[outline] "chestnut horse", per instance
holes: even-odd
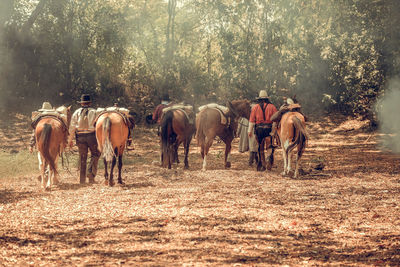
[[[121,173],[123,163],[122,160],[123,154],[128,136],[128,123],[126,119],[120,114],[116,112],[107,112],[102,114],[97,118],[96,123],[96,137],[99,151],[102,153],[104,162],[105,172],[105,184],[112,186],[114,185],[113,176],[113,170],[116,164],[116,160],[118,156],[118,183],[123,185]],[[108,170],[107,163],[111,163],[110,176],[108,180]]]
[[[162,167],[166,167],[171,168],[171,164],[175,161],[179,163],[177,151],[181,143],[183,143],[184,151],[184,168],[187,169],[189,168],[188,160],[189,148],[192,137],[195,132],[195,128],[194,124],[189,116],[192,111],[177,108],[175,109],[170,109],[164,113],[161,122],[161,131],[160,135],[161,141],[161,163]]]
[[[40,118],[35,127],[35,135],[38,152],[39,166],[41,173],[41,184],[45,190],[50,190],[52,185],[58,183],[57,174],[58,176],[57,165],[58,158],[64,150],[67,144],[68,131],[71,115],[70,107],[67,107],[62,106],[56,109],[58,111],[66,116],[66,122],[54,115],[45,115]]]
[[[302,155],[305,149],[307,141],[309,137],[306,129],[305,118],[300,112],[294,111],[290,111],[284,114],[283,113],[278,130],[278,135],[280,139],[281,144],[283,153],[284,165],[284,169],[281,175],[288,175],[291,169],[291,155],[295,147],[297,147],[296,160],[296,165],[294,174],[294,178],[298,178],[298,172],[299,162]]]
[[[196,127],[197,129],[196,136],[198,144],[201,148],[201,153],[203,160],[202,170],[206,170],[207,162],[207,155],[215,137],[219,136],[221,140],[225,143],[225,168],[231,168],[230,158],[231,144],[235,136],[238,125],[238,118],[243,117],[249,119],[251,110],[250,103],[248,100],[234,100],[228,103],[229,112],[225,116],[227,117],[228,121],[227,125],[222,124],[221,112],[214,108],[206,108],[201,110],[196,117]]]

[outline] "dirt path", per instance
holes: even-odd
[[[312,169],[315,162],[325,163],[325,170],[297,179],[279,176],[282,168],[280,149],[276,154],[276,167],[270,172],[259,173],[247,165],[248,154],[237,153],[237,139],[234,144],[232,170],[223,170],[222,144],[214,144],[209,159],[210,170],[202,173],[199,152],[193,142],[189,160],[191,169],[185,172],[180,166],[170,170],[161,169],[154,162],[158,157],[158,147],[153,132],[137,130],[136,147],[127,157],[133,163],[125,166],[123,176],[126,186],[109,188],[103,185],[103,169],[97,179],[98,183],[91,186],[80,186],[74,169],[74,177],[62,171],[62,183],[50,192],[43,192],[36,179],[37,172],[25,177],[1,180],[0,199],[0,264],[9,265],[146,265],[150,266],[213,265],[223,266],[254,265],[400,265],[400,157],[380,151],[376,146],[378,134],[364,133],[358,121],[333,122],[328,120],[323,122],[310,124],[311,139],[302,164],[304,170]]]

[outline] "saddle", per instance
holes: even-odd
[[[34,130],[35,129],[40,120],[44,119],[45,118],[51,118],[55,119],[61,123],[64,131],[68,131],[68,128],[66,120],[63,119],[60,114],[36,114],[36,116],[35,117],[33,113],[32,116],[33,114],[31,126]]]
[[[178,104],[167,107],[162,110],[162,114],[164,115],[167,112],[171,110],[181,110],[185,115],[189,122],[189,124],[194,124],[194,118],[193,107],[189,105],[185,105]]]
[[[131,122],[128,116],[129,112],[129,110],[125,108],[114,107],[110,107],[108,108],[98,108],[96,111],[96,116],[94,120],[93,125],[95,126],[99,117],[104,114],[109,113],[116,113],[120,115],[123,119],[124,123],[126,124],[128,128],[132,128]]]
[[[207,108],[213,109],[218,111],[220,113],[221,117],[221,124],[226,126],[229,125],[230,125],[230,118],[226,116],[229,111],[229,108],[215,103],[209,103],[211,104],[204,105],[199,107],[198,110],[201,111]]]

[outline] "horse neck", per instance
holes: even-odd
[[[236,101],[232,101],[232,105],[238,113],[238,117],[243,117],[247,119],[249,119],[250,115],[250,104],[246,105],[248,102],[245,100],[238,100]]]

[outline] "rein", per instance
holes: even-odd
[[[62,152],[60,154],[61,157],[63,170],[65,170],[69,175],[73,176],[73,175],[70,170],[69,165],[69,156],[68,154],[72,155],[73,153],[74,155],[73,151],[69,152],[66,151]],[[65,166],[64,162],[64,155],[65,153],[66,164]]]

